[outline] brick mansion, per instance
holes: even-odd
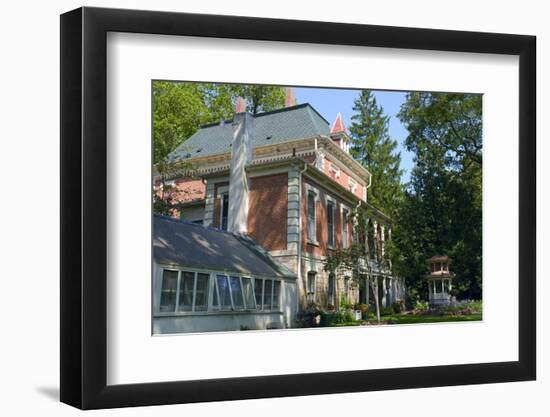
[[[233,120],[222,120],[202,127],[169,155],[171,161],[189,166],[191,174],[161,180],[154,176],[154,186],[158,192],[168,185],[171,198],[178,203],[171,217],[153,215],[154,274],[153,279],[153,325],[155,333],[284,328],[294,327],[298,312],[314,304],[324,309],[338,309],[342,302],[373,304],[373,294],[367,280],[377,280],[381,306],[387,306],[404,296],[403,280],[392,274],[391,264],[384,255],[386,242],[391,239],[391,219],[368,202],[367,191],[376,178],[349,154],[351,140],[340,113],[331,125],[308,103],[296,105],[293,89],[287,87],[285,107],[253,115],[247,112],[245,100],[238,98]],[[367,249],[359,268],[359,282],[347,270],[325,271],[327,256],[340,249],[348,248],[359,238],[365,239]],[[360,237],[354,234],[355,214],[362,210],[368,236]]]

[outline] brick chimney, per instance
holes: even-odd
[[[233,135],[230,168],[228,214],[228,231],[240,234],[246,234],[247,230],[249,201],[249,186],[245,168],[252,161],[252,139],[254,124],[254,116],[246,111],[246,102],[242,97],[238,97],[236,102],[234,119],[233,120]]]
[[[294,90],[292,87],[286,87],[285,90],[285,107],[291,107],[296,105],[296,100]]]

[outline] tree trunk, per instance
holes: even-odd
[[[380,323],[380,305],[379,300],[378,283],[378,279],[377,277],[373,277],[373,279],[370,279],[371,285],[372,290],[375,301],[376,310],[377,322]]]

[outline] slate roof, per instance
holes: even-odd
[[[253,276],[260,276],[284,278],[293,278],[297,277],[290,270],[275,260],[251,239],[216,229],[155,214],[153,221],[153,248],[154,258],[157,263],[184,267],[204,269],[230,273],[238,273]]]
[[[310,104],[306,103],[294,106],[254,115],[254,129],[251,146],[256,147],[271,144],[282,143],[322,135],[330,135],[329,123]],[[224,153],[232,151],[230,145],[233,138],[232,120],[204,126],[174,150],[168,157],[173,160],[187,159]]]

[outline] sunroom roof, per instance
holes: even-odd
[[[287,268],[275,260],[251,239],[208,227],[159,215],[154,215],[153,228],[153,249],[155,261],[160,264],[222,272],[256,276],[286,278],[296,278],[294,274]]]

